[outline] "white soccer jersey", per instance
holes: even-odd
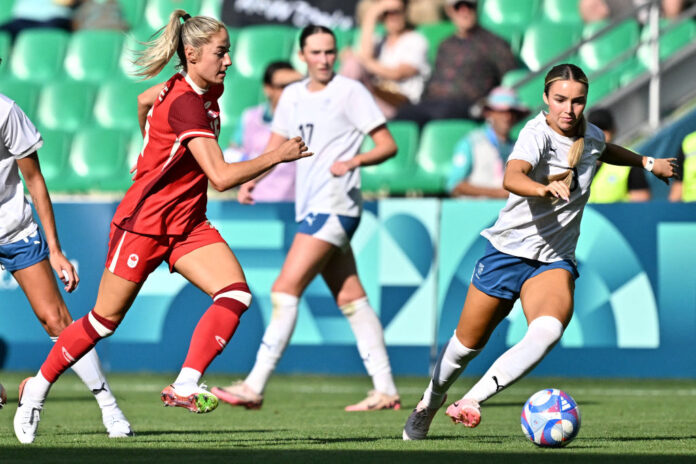
[[[360,169],[355,169],[340,177],[334,177],[329,170],[334,161],[347,161],[358,153],[365,135],[386,121],[371,95],[363,85],[358,82],[336,74],[326,87],[320,91],[310,92],[307,88],[309,78],[289,86],[284,90],[277,106],[272,124],[272,132],[288,138],[302,136],[314,156],[297,160],[295,209],[296,220],[300,221],[309,213],[331,213],[355,217],[360,215],[362,206],[360,187]]]
[[[569,201],[560,200],[555,203],[549,198],[522,197],[511,193],[495,224],[481,233],[498,250],[511,255],[546,262],[552,262],[567,259],[575,261],[575,253],[583,210],[590,195],[590,186],[596,170],[596,161],[605,149],[604,135],[600,129],[588,122],[583,154],[576,167],[576,173]],[[547,184],[547,176],[561,173],[568,169],[567,154],[575,139],[560,135],[547,124],[545,113],[541,113],[525,125],[508,160],[516,159],[529,162],[532,166],[529,176],[538,183]]]
[[[0,93],[0,137],[3,141],[0,145],[0,180],[2,187],[0,194],[0,245],[11,243],[29,236],[38,228],[33,218],[30,205],[25,198],[22,184],[16,160],[23,158],[31,154],[41,147],[43,142],[40,134],[22,110],[17,106],[15,102]]]

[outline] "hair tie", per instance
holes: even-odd
[[[183,21],[187,21],[187,20],[191,19],[191,16],[189,14],[186,14],[182,15],[182,17]]]

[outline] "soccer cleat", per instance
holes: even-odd
[[[435,408],[431,408],[427,407],[423,400],[418,403],[416,407],[409,416],[404,427],[402,435],[403,440],[421,440],[426,438],[431,423],[437,412],[442,405],[446,401],[447,395],[445,395],[439,406]]]
[[[26,383],[31,377],[23,380],[19,387],[19,396],[18,405],[13,422],[15,435],[22,444],[29,444],[34,441],[40,419],[40,413],[42,409],[42,404],[32,402],[27,399],[23,401],[23,392]]]
[[[478,402],[472,399],[463,398],[448,407],[445,414],[450,417],[455,424],[461,424],[467,427],[472,428],[477,426],[481,420],[480,406]]]
[[[109,438],[122,438],[135,436],[131,428],[130,424],[122,412],[117,406],[107,412],[102,409],[102,417],[103,423],[107,431]]]
[[[398,410],[401,408],[400,397],[397,395],[390,395],[374,390],[370,390],[366,398],[359,402],[345,407],[345,411],[368,411],[389,409]]]
[[[242,381],[239,381],[227,387],[213,387],[210,391],[214,394],[221,400],[234,406],[242,406],[248,409],[260,409],[263,402],[263,395],[257,393],[250,388],[247,384]]]
[[[196,413],[205,413],[210,412],[217,408],[218,404],[218,398],[207,390],[205,385],[202,384],[196,387],[193,391],[186,395],[178,393],[173,385],[166,386],[161,393],[161,398],[165,406],[182,407]]]

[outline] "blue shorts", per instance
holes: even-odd
[[[553,269],[565,269],[573,275],[574,279],[578,279],[579,275],[576,265],[571,260],[565,260],[548,263],[530,259],[513,256],[499,251],[488,242],[483,256],[476,264],[472,278],[472,284],[481,291],[493,297],[511,300],[515,300],[519,297],[522,286],[527,280],[545,271]]]
[[[307,234],[332,244],[340,248],[345,249],[348,245],[360,222],[360,217],[345,216],[336,214],[318,213],[310,213],[300,222],[298,227],[297,232]]]
[[[27,268],[49,257],[49,250],[47,244],[38,228],[34,233],[23,239],[4,245],[0,245],[0,267],[11,272]]]

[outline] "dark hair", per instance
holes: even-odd
[[[269,63],[265,69],[263,76],[263,84],[268,85],[272,85],[272,79],[275,72],[279,70],[286,69],[295,70],[289,61],[275,61],[270,63]]]
[[[309,25],[301,30],[299,39],[300,49],[302,50],[306,43],[307,38],[312,35],[317,34],[323,33],[330,34],[334,39],[335,43],[336,39],[335,35],[331,29],[327,27],[320,25]]]
[[[604,131],[613,132],[615,131],[615,122],[611,112],[607,109],[603,108],[596,108],[591,110],[587,116],[587,121],[596,126],[600,129]]]
[[[547,74],[544,83],[544,93],[548,96],[548,91],[552,83],[559,80],[570,80],[582,83],[588,90],[589,86],[588,79],[583,70],[579,67],[573,64],[568,63],[564,63],[554,66]]]

